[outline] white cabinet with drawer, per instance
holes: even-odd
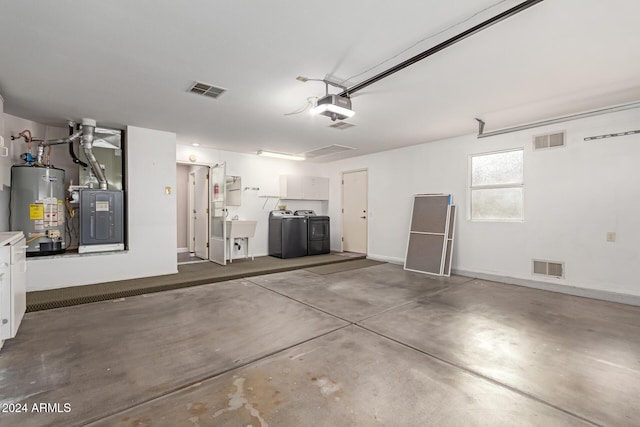
[[[19,326],[26,310],[26,244],[23,232],[0,232],[0,349],[6,339],[15,337]]]

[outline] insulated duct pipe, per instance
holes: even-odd
[[[108,184],[104,174],[92,150],[93,143],[96,124],[96,120],[84,118],[81,122],[81,128],[82,138],[81,142],[85,155],[90,162],[91,168],[99,183],[101,191],[108,189]]]
[[[362,82],[342,91],[338,96],[349,97],[356,92],[380,80],[430,56],[491,26],[501,21],[527,9],[544,0],[527,0],[463,32],[417,55]]]

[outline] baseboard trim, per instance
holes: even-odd
[[[185,247],[186,248],[177,248],[177,253],[184,253],[189,252],[189,249]]]
[[[554,292],[581,297],[596,299],[611,302],[637,306],[640,306],[640,296],[611,292],[607,291],[583,288],[561,284],[556,284],[512,277],[462,270],[453,269],[451,274],[509,284]]]

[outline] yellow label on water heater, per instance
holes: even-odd
[[[33,220],[43,220],[44,218],[44,205],[42,204],[30,204],[30,210],[29,208],[30,215],[30,219]]]

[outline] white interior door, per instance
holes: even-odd
[[[187,189],[188,197],[187,218],[188,226],[187,245],[189,253],[195,253],[195,223],[194,219],[195,205],[195,172],[190,172],[188,175],[188,184]]]
[[[212,167],[210,171],[210,222],[211,226],[209,243],[210,243],[209,259],[214,262],[222,265],[226,265],[226,229],[225,225],[226,217],[226,187],[225,164],[221,163]]]
[[[368,174],[366,170],[361,171],[343,172],[343,178],[342,192],[343,198],[343,250],[351,252],[367,253],[368,208]]]
[[[194,209],[192,213],[194,226],[194,233],[193,238],[195,255],[200,258],[205,259],[209,259],[208,237],[209,235],[209,218],[208,214],[209,196],[209,167],[201,167],[192,172],[194,175]]]

